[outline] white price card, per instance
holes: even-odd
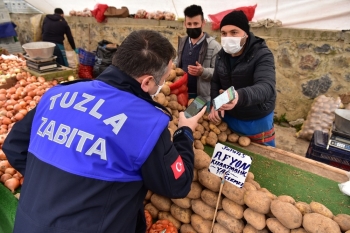
[[[235,185],[240,188],[242,187],[245,181],[249,171],[252,161],[251,157],[220,143],[217,143],[213,153],[211,162],[209,166],[209,171],[214,174],[220,177],[220,178],[224,177],[225,180]]]

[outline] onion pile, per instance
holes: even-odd
[[[19,72],[15,73],[16,69],[14,66],[7,65],[7,72],[12,72],[11,75],[15,74],[15,76],[18,81],[14,86],[8,89],[0,89],[0,181],[14,193],[15,191],[23,182],[24,177],[10,165],[5,155],[2,150],[3,143],[8,133],[11,129],[14,123],[22,119],[29,111],[35,107],[40,100],[42,95],[49,89],[58,84],[57,80],[47,81],[42,77],[36,77],[27,72]],[[1,67],[5,67],[2,62]]]

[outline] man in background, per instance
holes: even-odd
[[[64,17],[64,13],[61,8],[57,8],[54,10],[54,14],[46,16],[43,22],[42,31],[42,35],[43,41],[55,43],[56,45],[54,52],[54,56],[57,56],[56,61],[61,65],[68,67],[68,63],[63,43],[64,39],[64,35],[66,35],[70,45],[71,45],[72,49],[76,51],[75,43],[69,26],[67,22],[65,21]]]
[[[203,31],[205,24],[203,13],[201,6],[195,5],[191,5],[184,10],[186,33],[188,35],[180,39],[177,54],[177,59],[174,63],[188,74],[188,88],[189,98],[194,98],[199,95],[210,101],[210,83],[214,70],[216,54],[220,51],[221,47],[219,43],[213,38]]]

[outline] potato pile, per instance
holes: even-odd
[[[250,138],[244,136],[240,136],[236,134],[231,132],[226,123],[222,121],[217,124],[212,123],[208,119],[208,112],[199,120],[198,124],[199,123],[193,135],[195,140],[194,144],[194,148],[203,150],[205,145],[209,145],[215,148],[216,142],[224,142],[228,141],[234,143],[238,142],[242,146],[247,146],[251,143]],[[163,86],[159,94],[153,98],[154,100],[159,103],[166,107],[172,114],[173,120],[169,122],[168,127],[172,135],[177,129],[179,112],[184,111],[187,107],[178,103],[177,96],[174,94],[170,94],[170,89],[167,83],[163,85]],[[187,106],[194,100],[190,99],[188,102]]]
[[[317,130],[322,131],[328,133],[334,121],[335,117],[335,110],[339,108],[344,108],[342,103],[340,97],[335,98],[329,97],[324,96],[326,95],[322,95],[317,97],[314,101],[308,114],[306,120],[303,124],[301,129],[296,136],[311,141],[314,131]]]
[[[278,197],[259,185],[254,179],[254,174],[249,171],[245,184],[241,189],[228,182],[224,183],[213,230],[214,233],[266,233],[270,232],[277,233],[317,233],[321,232],[334,233],[339,233],[343,232],[350,233],[350,215],[344,214],[339,214],[335,216],[329,209],[320,203],[314,202],[308,204],[304,202],[297,202],[290,196],[283,195]],[[210,158],[203,150],[195,149],[194,168],[194,176],[190,192],[184,199],[170,199],[148,191],[147,195],[144,202],[146,208],[154,219],[163,219],[171,221],[178,230],[182,233],[209,233],[211,229],[212,223],[219,194],[221,179],[207,170],[211,161]]]

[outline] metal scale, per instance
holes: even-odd
[[[50,71],[54,71],[56,70],[61,66],[57,64],[56,59],[58,57],[54,56],[50,57],[52,58],[33,58],[26,55],[24,57],[26,60],[26,64],[28,68],[28,69],[41,73],[49,72]]]
[[[335,114],[336,116],[335,121],[330,129],[329,134],[328,142],[327,147],[327,151],[329,148],[329,146],[335,147],[342,150],[350,152],[350,134],[348,130],[350,123],[348,117],[350,113],[350,110],[337,109]]]

